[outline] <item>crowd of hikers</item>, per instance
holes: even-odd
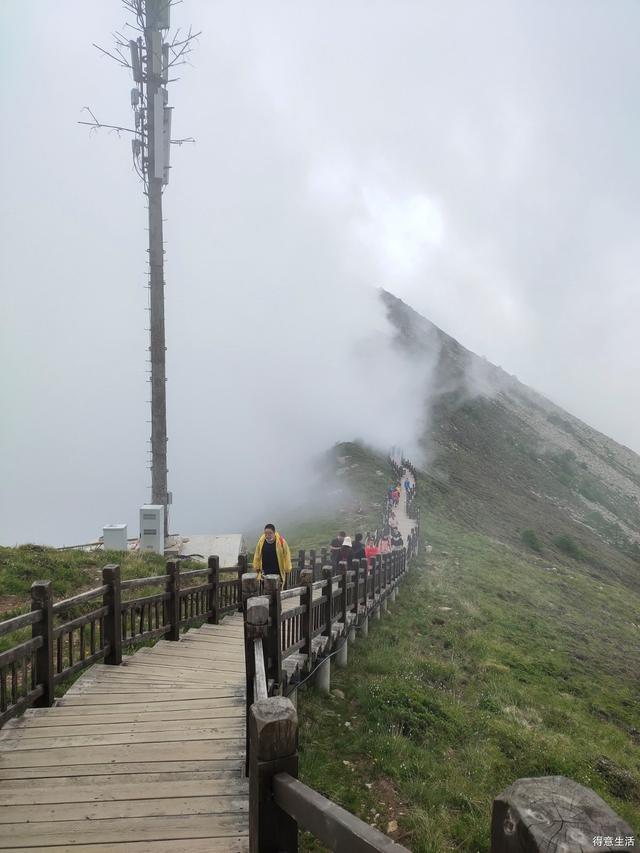
[[[405,478],[395,485],[390,485],[387,491],[387,500],[383,515],[384,522],[381,530],[377,530],[364,534],[358,533],[352,538],[344,531],[340,531],[330,544],[330,551],[331,563],[335,570],[340,562],[346,562],[350,569],[353,559],[366,558],[370,568],[373,557],[396,550],[401,550],[405,544],[399,528],[395,510],[399,505],[403,489],[408,500],[415,492],[415,488],[409,479]]]
[[[399,528],[396,513],[404,490],[407,502],[413,498],[415,487],[408,478],[400,476],[398,483],[390,486],[387,491],[387,499],[383,514],[383,525],[381,529],[365,533],[356,533],[353,539],[343,530],[330,542],[330,558],[332,567],[336,570],[340,562],[346,562],[350,569],[354,560],[367,558],[367,564],[371,568],[374,556],[402,549],[405,544]],[[252,566],[261,578],[263,574],[280,574],[284,588],[287,576],[292,570],[291,556],[288,544],[282,535],[273,524],[268,523],[256,546]]]

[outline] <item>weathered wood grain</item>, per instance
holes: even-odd
[[[202,853],[216,850],[240,853],[248,849],[248,782],[243,777],[245,725],[243,636],[242,616],[233,615],[219,624],[185,633],[186,638],[138,650],[119,666],[93,665],[51,709],[32,710],[0,732],[0,851],[35,850],[103,853],[117,851]]]

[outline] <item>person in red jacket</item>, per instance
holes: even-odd
[[[365,554],[368,563],[368,567],[371,568],[373,560],[372,558],[378,555],[380,552],[379,548],[377,547],[373,538],[369,537],[366,544],[365,549]]]

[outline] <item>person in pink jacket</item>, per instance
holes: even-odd
[[[388,534],[384,534],[381,538],[379,544],[379,553],[382,554],[391,553],[391,543],[390,538]]]

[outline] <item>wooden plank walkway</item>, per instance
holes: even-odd
[[[248,850],[248,781],[244,778],[245,676],[242,616],[235,613],[217,626],[209,625],[187,631],[178,642],[159,641],[153,648],[141,648],[118,667],[97,665],[88,670],[53,708],[28,710],[22,717],[7,724],[0,734],[0,851],[44,850],[48,853],[161,853],[165,851],[242,853]]]

